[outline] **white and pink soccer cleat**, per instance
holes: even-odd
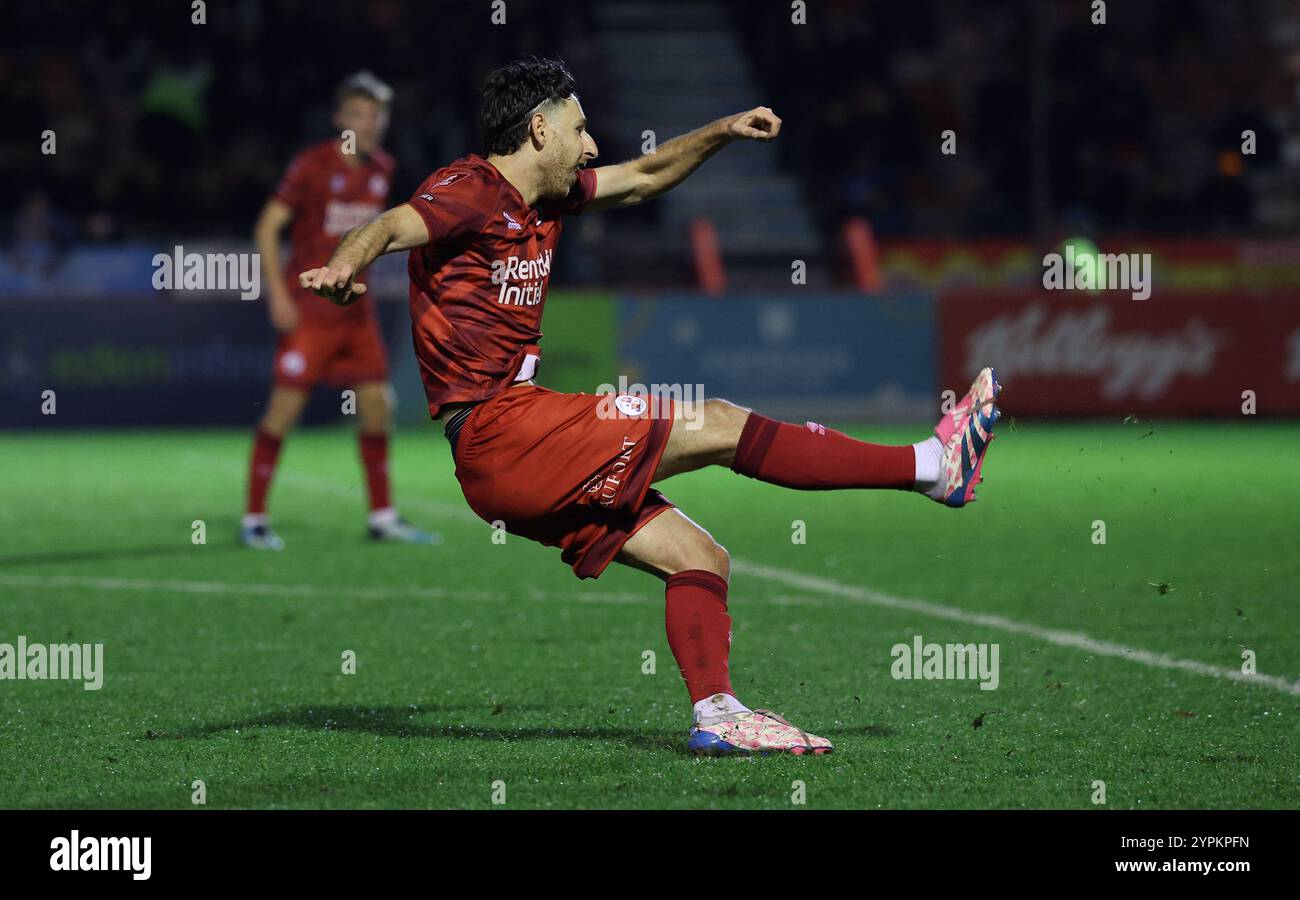
[[[821,755],[833,753],[833,746],[827,739],[805,732],[770,710],[756,709],[751,711],[723,713],[719,715],[701,717],[692,727],[687,748],[696,755],[743,755],[787,752],[796,755]]]
[[[933,432],[944,446],[941,473],[943,488],[941,495],[932,498],[956,509],[976,499],[975,486],[982,480],[981,471],[986,454],[993,438],[992,430],[1001,414],[994,402],[1002,390],[993,370],[986,367],[980,371],[968,392],[936,426]]]

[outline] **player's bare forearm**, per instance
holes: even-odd
[[[739,114],[724,117],[659,145],[655,151],[620,165],[603,167],[597,170],[597,190],[594,208],[632,205],[660,195],[681,183],[708,159],[732,141],[745,140],[771,141],[780,133],[781,121],[768,107],[759,107]]]
[[[262,284],[267,285],[269,318],[277,332],[286,333],[294,331],[299,323],[298,309],[286,282],[280,256],[280,234],[293,218],[293,209],[273,196],[265,205],[254,228],[254,240],[263,270]]]
[[[275,296],[279,293],[283,293],[284,287],[281,280],[283,272],[279,257],[278,236],[259,232],[255,236],[255,245],[263,270],[262,275],[263,281],[267,284],[270,295]]]
[[[347,232],[325,266],[303,272],[299,276],[299,284],[340,306],[347,306],[359,299],[367,290],[366,285],[355,281],[356,276],[383,254],[409,249],[427,242],[428,232],[423,220],[409,205],[402,205],[386,212],[371,222]]]
[[[269,296],[273,302],[283,301],[290,302],[280,258],[280,234],[292,219],[292,211],[288,206],[273,198],[264,207],[254,227],[253,235],[255,245],[263,270],[262,282],[268,286]]]
[[[657,147],[655,152],[643,155],[629,163],[633,171],[648,178],[649,192],[646,199],[662,194],[683,181],[709,158],[735,139],[728,130],[729,118],[717,120],[702,127],[674,138]]]
[[[355,272],[363,271],[380,256],[387,252],[393,237],[382,217],[365,225],[356,227],[346,232],[327,264],[328,267],[337,269],[347,265]]]
[[[258,234],[255,239],[255,243],[262,267],[262,282],[267,285],[268,295],[271,302],[287,301],[289,296],[283,278],[283,270],[279,257],[279,236]]]

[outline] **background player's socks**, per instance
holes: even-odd
[[[368,516],[368,526],[372,529],[387,529],[397,524],[399,520],[398,514],[395,508],[390,506],[380,509],[372,510]]]
[[[376,512],[391,508],[388,467],[388,436],[384,434],[363,434],[359,434],[359,450],[366,476],[371,510]]]
[[[438,545],[444,541],[440,533],[423,531],[403,519],[392,506],[369,512],[368,521],[368,533],[371,539],[406,543]]]
[[[766,482],[800,490],[825,490],[843,488],[889,488],[911,490],[916,484],[917,456],[911,445],[891,446],[863,442],[813,422],[801,426],[776,421],[752,412],[743,429],[732,466],[733,471]]]
[[[729,678],[728,663],[731,635],[731,618],[726,611],[727,582],[718,575],[704,570],[688,570],[669,577],[666,583],[666,604],[665,621],[669,645],[681,671],[693,704],[720,693],[734,696]]]
[[[249,515],[263,515],[266,510],[266,497],[275,471],[282,440],[259,428],[255,436],[249,471],[247,504],[246,511]]]
[[[915,464],[914,489],[938,500],[943,499],[944,483],[942,476],[943,445],[937,436],[932,436],[927,439],[911,445],[915,456]]]

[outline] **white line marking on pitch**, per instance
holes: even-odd
[[[1190,672],[1240,683],[1272,687],[1293,695],[1300,695],[1300,681],[1292,681],[1280,676],[1258,673],[1249,675],[1237,669],[1182,659],[1113,642],[1096,639],[1082,633],[1047,628],[997,615],[978,613],[928,601],[899,597],[821,577],[732,558],[732,572],[769,580],[802,590],[838,597],[863,604],[909,611],[928,616],[992,628],[1024,635],[1060,646],[1125,660],[1149,667]],[[423,507],[426,511],[459,519],[471,518],[478,521],[471,511],[442,502],[408,496],[403,501]],[[285,473],[302,486],[338,494],[349,494],[334,482],[300,473]],[[204,455],[206,464],[226,461],[214,456]],[[793,598],[776,598],[783,603],[789,603]],[[592,595],[590,602],[603,602]],[[190,454],[191,460],[200,454]]]
[[[18,588],[36,588],[53,589],[66,588],[107,591],[125,591],[282,597],[313,597],[370,600],[410,598],[421,599],[462,599],[477,601],[504,601],[511,595],[504,591],[451,589],[432,587],[367,587],[351,586],[329,587],[305,584],[275,584],[88,576],[53,576],[0,574],[0,585]],[[533,588],[525,594],[530,600],[566,599],[578,602],[632,604],[650,602],[651,595],[626,592],[595,592],[583,590],[550,591]]]
[[[1081,633],[1047,628],[993,614],[977,613],[928,601],[899,597],[798,572],[732,559],[732,572],[785,584],[795,588],[836,596],[868,605],[913,612],[933,617],[993,628],[1024,635],[1064,647],[1080,649],[1097,655],[1113,657],[1151,667],[1185,671],[1247,684],[1264,685],[1300,696],[1300,682],[1292,682],[1282,677],[1257,673],[1251,676],[1236,669],[1181,659],[1125,645],[1093,638]]]
[[[253,596],[300,597],[334,597],[365,600],[375,600],[408,597],[439,599],[455,596],[470,599],[489,599],[497,593],[489,591],[452,591],[440,588],[354,587],[333,588],[300,584],[267,584],[228,582],[142,579],[133,578],[84,576],[35,576],[0,574],[0,584],[16,587],[47,588],[79,588],[93,590],[155,591],[194,594],[233,594]]]
[[[733,572],[864,604],[899,610],[1021,634],[1061,646],[1125,660],[1155,668],[1179,670],[1238,682],[1275,688],[1291,694],[1300,694],[1300,683],[1292,683],[1279,676],[1261,674],[1247,675],[1237,670],[1169,656],[1090,637],[1084,634],[1045,628],[996,615],[977,613],[922,600],[899,597],[818,577],[733,559]],[[374,600],[399,598],[499,600],[508,596],[503,592],[410,587],[322,587],[313,585],[167,580],[81,576],[45,576],[0,574],[0,585],[33,588],[75,588],[97,590],[152,591],[192,594],[231,594],[248,596],[323,597]],[[527,595],[531,600],[565,599],[577,602],[631,604],[654,601],[651,594],[530,589]],[[764,599],[775,606],[801,602],[798,597],[778,596]]]

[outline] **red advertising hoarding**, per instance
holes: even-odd
[[[1005,407],[1016,415],[1117,415],[1140,414],[1241,416],[1252,391],[1258,415],[1300,414],[1300,294],[1186,293],[1157,291],[1143,301],[1120,291],[1079,292],[1038,290],[954,291],[940,295],[937,313],[941,386],[963,385],[982,365],[994,365],[1006,390]]]

